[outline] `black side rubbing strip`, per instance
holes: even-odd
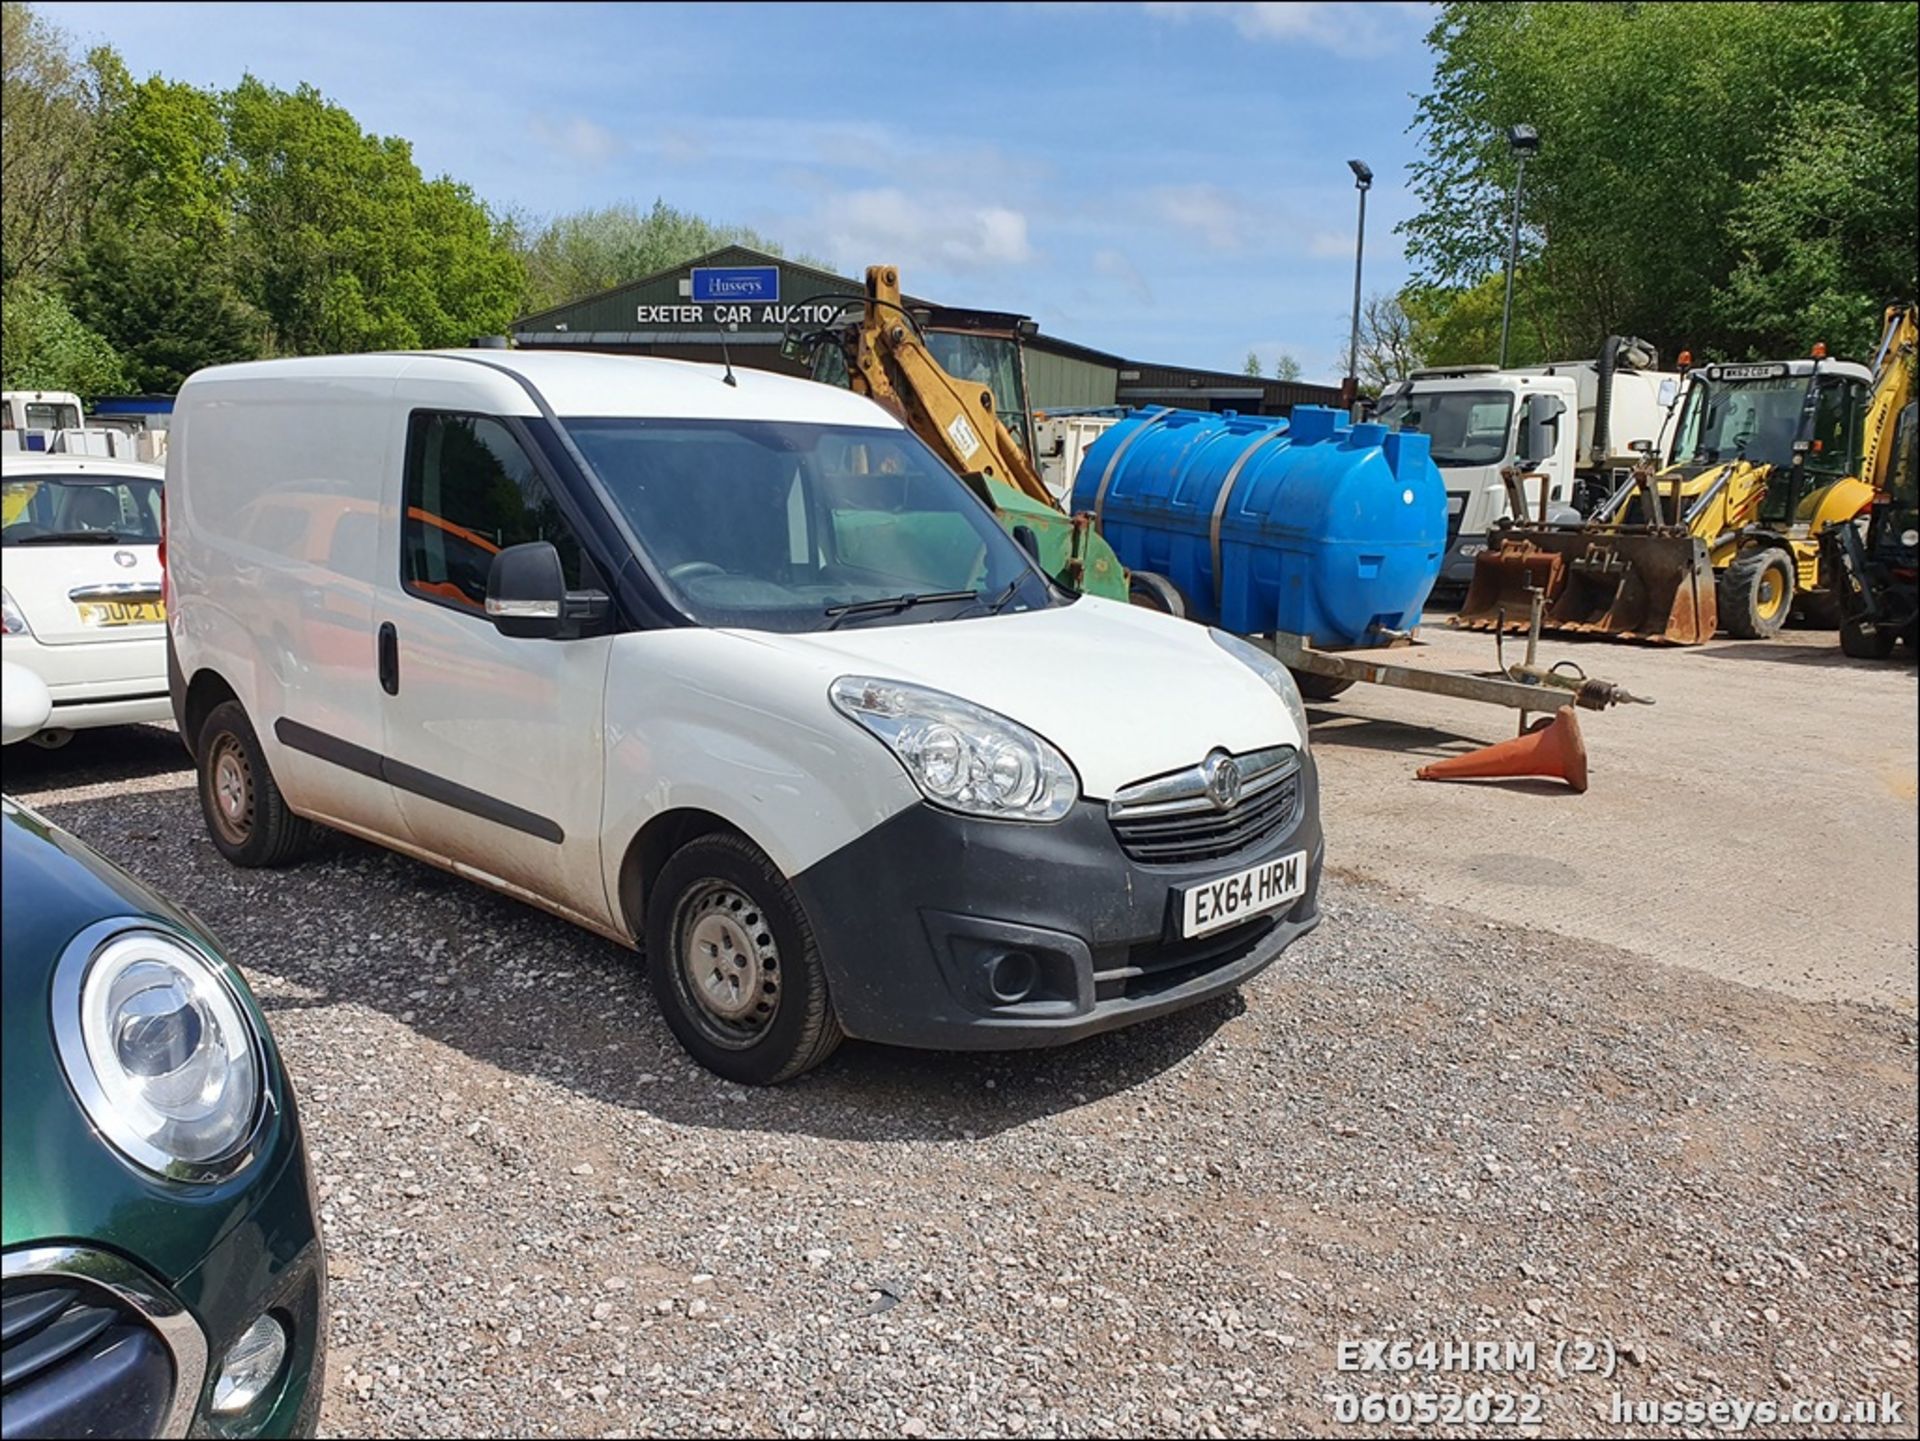
[[[275,720],[275,737],[291,748],[428,799],[555,844],[564,842],[564,830],[553,820],[330,735],[285,717]]]

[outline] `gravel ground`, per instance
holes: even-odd
[[[7,789],[195,910],[249,972],[293,1071],[321,1189],[334,1308],[324,1430],[336,1436],[1335,1433],[1334,1394],[1490,1388],[1542,1396],[1541,1434],[1647,1434],[1610,1423],[1609,1400],[1899,1397],[1904,1420],[1872,1434],[1916,1434],[1916,1056],[1914,1019],[1890,1010],[1789,999],[1562,936],[1528,932],[1330,874],[1325,925],[1235,998],[1060,1052],[930,1056],[850,1043],[818,1073],[772,1093],[731,1087],[691,1065],[660,1023],[632,956],[532,909],[345,839],[285,874],[233,871],[207,844],[172,736],[150,731],[108,749],[6,758]],[[1542,1369],[1518,1375],[1360,1375],[1335,1369],[1339,1342],[1537,1341]],[[1554,1377],[1548,1361],[1560,1340],[1612,1346],[1619,1375]],[[1778,1427],[1755,1434],[1847,1434],[1859,1428]]]

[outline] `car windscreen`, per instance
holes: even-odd
[[[0,541],[3,545],[117,543],[126,544],[157,543],[160,537],[161,481],[152,479],[96,474],[37,473],[30,476],[9,474],[0,483]]]
[[[916,623],[1056,603],[1045,580],[991,513],[916,437],[897,429],[784,422],[642,418],[569,418],[564,425],[617,504],[678,604],[704,625],[791,632],[858,624]]]
[[[1374,419],[1391,429],[1415,431],[1429,435],[1433,462],[1442,468],[1501,464],[1509,457],[1513,396],[1505,391],[1424,391],[1403,389],[1386,397]]]

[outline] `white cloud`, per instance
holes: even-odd
[[[1196,232],[1210,248],[1220,251],[1237,251],[1247,243],[1252,218],[1246,206],[1230,192],[1216,185],[1200,183],[1187,185],[1158,187],[1149,194],[1149,202],[1156,217],[1166,223]]]
[[[1198,19],[1228,22],[1246,39],[1315,45],[1341,55],[1360,56],[1420,35],[1431,22],[1433,6],[1415,3],[1342,3],[1336,0],[1166,0],[1150,0],[1141,7],[1155,17],[1181,22]]]
[[[1308,239],[1307,254],[1314,258],[1342,258],[1352,255],[1355,243],[1355,234],[1328,230],[1316,230]]]
[[[801,222],[802,248],[819,247],[848,273],[859,273],[859,268],[884,259],[908,272],[932,268],[956,273],[1030,264],[1037,256],[1029,240],[1027,215],[1008,206],[983,203],[960,192],[909,192],[892,186],[825,193],[813,216]]]
[[[535,139],[566,159],[589,168],[603,167],[626,147],[620,137],[611,130],[584,116],[575,115],[556,121],[540,116],[534,116],[530,127]]]

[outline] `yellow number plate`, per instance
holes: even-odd
[[[114,626],[165,622],[164,604],[159,600],[130,602],[79,602],[77,607],[82,623],[95,626]]]

